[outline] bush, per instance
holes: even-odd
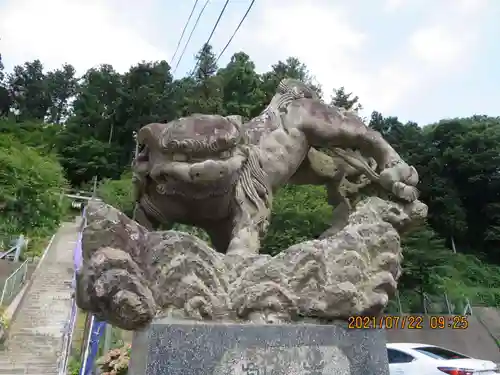
[[[70,357],[68,364],[68,368],[67,371],[68,375],[78,375],[80,374],[81,366],[81,361],[78,359],[74,357]]]
[[[97,191],[97,195],[106,203],[121,211],[131,218],[132,216],[135,204],[132,195],[132,176],[131,172],[125,172],[119,180],[104,179],[99,185]]]
[[[55,141],[58,133],[61,127],[57,125],[26,121],[24,122],[17,122],[10,119],[0,118],[0,137],[4,137],[6,134],[12,136],[24,145],[34,148],[41,154],[47,154],[55,150]]]
[[[266,236],[262,244],[262,252],[268,254],[274,255],[294,244],[313,239],[323,233],[327,228],[332,219],[332,207],[328,205],[325,189],[319,186],[296,186],[290,185],[279,190],[274,200],[270,225]]]
[[[3,135],[0,139],[0,232],[4,235],[16,235],[23,233],[30,237],[30,235],[43,236],[51,235],[58,226],[65,212],[62,202],[62,191],[67,185],[61,166],[52,155],[41,156],[36,150],[22,144],[16,139],[10,136]]]
[[[131,348],[130,343],[121,348],[112,349],[102,357],[98,359],[97,364],[100,370],[102,375],[123,375],[127,374],[129,365]]]

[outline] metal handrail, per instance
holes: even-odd
[[[60,360],[58,368],[58,375],[66,375],[72,343],[74,330],[76,324],[77,310],[76,302],[73,298],[72,303],[72,309],[70,315],[69,321],[65,324],[65,331],[63,337],[63,341],[61,354],[59,360]]]
[[[0,299],[0,305],[3,305],[5,298],[6,300],[7,292],[7,288],[10,283],[12,280],[17,281],[18,277],[18,276],[21,272],[21,282],[17,285],[19,286],[23,285],[25,283],[26,279],[27,272],[28,266],[28,260],[24,262],[14,271],[11,274],[5,281]],[[8,298],[12,297],[15,293],[13,287],[8,293]],[[15,281],[13,285],[16,285]]]
[[[17,249],[17,246],[12,246],[10,249],[5,252],[4,252],[0,255],[0,259],[2,259],[6,257],[8,255],[13,252]]]
[[[63,341],[62,346],[61,353],[59,357],[58,370],[58,375],[66,375],[69,359],[71,352],[72,341],[78,313],[78,308],[76,303],[75,297],[73,293],[72,302],[72,309],[64,330]],[[82,225],[79,231],[80,232],[77,241],[81,241],[81,234],[86,225],[85,211],[82,215]],[[76,278],[76,268],[74,277]]]

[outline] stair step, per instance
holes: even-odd
[[[0,367],[0,374],[3,375],[17,375],[21,374],[28,375],[33,375],[52,374],[56,375],[58,371],[57,372],[57,368],[53,368],[41,369],[34,367],[24,368],[15,367],[17,368],[11,368],[1,369]]]
[[[57,375],[59,358],[64,334],[71,309],[71,300],[73,272],[73,252],[77,237],[78,226],[74,223],[65,223],[59,230],[41,265],[32,273],[32,282],[23,299],[9,330],[9,336],[4,346],[6,350],[0,351],[0,375],[34,374],[32,375],[51,374]]]

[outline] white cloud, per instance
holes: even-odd
[[[253,20],[243,32],[250,54],[258,63],[262,60],[273,62],[293,55],[305,63],[322,85],[325,93],[329,95],[333,89],[348,82],[348,90],[355,90],[357,96],[364,84],[363,74],[358,74],[359,57],[369,39],[367,35],[362,31],[353,27],[349,21],[349,15],[344,7],[328,6],[316,1],[299,1],[282,2],[269,2]]]
[[[467,58],[473,55],[471,51],[477,44],[481,23],[474,21],[485,8],[485,1],[475,5],[471,0],[461,0],[459,5],[450,0],[432,8],[426,1],[420,2],[409,0],[387,0],[386,9],[402,11],[407,7],[411,7],[412,13],[417,10],[420,18],[409,23],[415,25],[399,45],[395,43],[388,52],[386,47],[379,56],[374,55],[386,41],[375,39],[364,25],[356,23],[357,14],[344,3],[298,0],[278,3],[270,1],[266,7],[261,7],[261,13],[253,18],[253,24],[246,24],[247,36],[246,42],[250,47],[250,55],[258,62],[263,56],[274,61],[290,56],[296,56],[308,66],[323,86],[325,94],[329,95],[332,89],[342,85],[360,97],[367,113],[373,109],[393,113],[398,106],[413,101],[438,82],[466,66]],[[381,22],[375,27],[388,29],[392,26]],[[379,60],[371,64],[370,57]]]
[[[43,62],[46,68],[55,68],[66,62],[73,64],[79,74],[96,64],[107,63],[112,64],[117,70],[122,71],[141,60],[155,60],[166,59],[168,51],[161,50],[148,43],[133,27],[120,21],[115,3],[111,1],[89,0],[9,0],[0,7],[0,20],[1,48],[4,60],[8,63],[11,61],[15,64],[37,58]],[[140,16],[140,8],[146,5],[147,0],[134,5],[132,1],[124,1],[123,6],[135,7]]]
[[[459,1],[454,0],[453,5],[459,6],[458,7],[459,11],[464,12],[462,13],[469,14],[479,12],[485,10],[488,6],[492,4],[492,0],[457,0]]]
[[[384,3],[384,10],[388,12],[393,12],[398,10],[402,8],[405,4],[405,0],[386,0]]]
[[[465,53],[470,45],[470,39],[469,35],[458,35],[451,29],[438,25],[426,28],[419,29],[412,34],[409,41],[412,54],[427,63],[433,64],[437,67],[441,67],[445,68],[451,65]]]
[[[268,69],[271,64],[294,55],[304,62],[322,85],[327,97],[335,87],[343,86],[360,97],[367,112],[376,109],[386,113],[398,114],[398,109],[418,102],[429,90],[463,72],[476,56],[474,50],[481,47],[484,14],[491,9],[492,0],[443,0],[438,2],[427,0],[386,0],[382,8],[375,6],[369,9],[353,2],[318,0],[267,0],[255,6],[225,55],[242,50],[249,54],[260,70]],[[8,65],[38,58],[49,68],[55,68],[66,62],[73,63],[79,73],[100,63],[110,63],[121,72],[141,60],[169,59],[171,52],[164,49],[164,43],[173,48],[184,20],[172,18],[164,24],[160,12],[174,6],[174,0],[44,0],[5,0],[0,7],[0,49]],[[226,15],[213,39],[216,52],[227,42],[227,38],[234,30],[246,6],[237,2],[231,7],[232,16]],[[197,36],[210,31],[219,11],[214,11],[214,20],[202,18]],[[147,42],[156,38],[162,45],[162,50]],[[185,6],[186,17],[191,6]]]

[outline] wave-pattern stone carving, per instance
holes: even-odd
[[[402,252],[399,233],[426,217],[427,207],[418,200],[408,204],[401,204],[370,196],[359,203],[349,217],[347,225],[332,236],[293,245],[276,256],[236,253],[220,254],[194,235],[174,231],[150,232],[118,210],[101,202],[90,202],[87,211],[88,224],[83,234],[83,250],[84,264],[77,278],[77,302],[80,307],[121,328],[131,330],[144,327],[156,317],[169,316],[199,320],[248,321],[263,323],[284,323],[298,321],[312,321],[319,322],[345,318],[351,315],[381,313],[396,288],[401,269]]]

